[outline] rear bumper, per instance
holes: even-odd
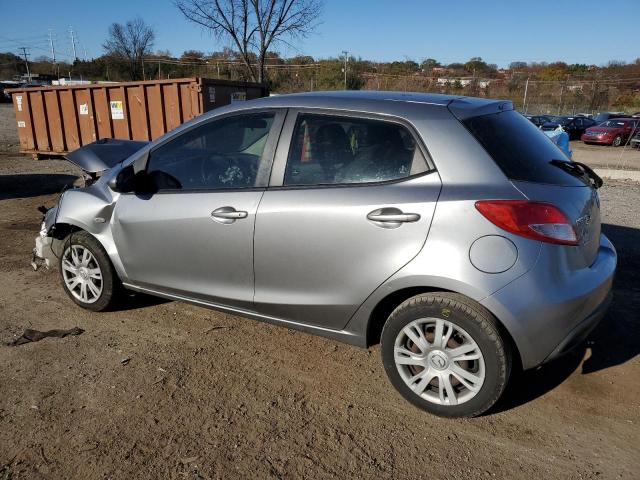
[[[562,256],[554,255],[554,246],[543,247],[537,264],[528,272],[481,302],[488,309],[501,321],[512,337],[520,353],[522,364],[525,369],[533,368],[567,351],[587,335],[604,315],[609,303],[617,259],[616,251],[606,236],[601,235],[597,259],[590,267],[572,270],[562,260]]]
[[[546,363],[559,357],[569,352],[581,344],[595,328],[605,315],[609,307],[613,297],[612,291],[610,292],[602,303],[584,320],[576,326],[543,362]]]

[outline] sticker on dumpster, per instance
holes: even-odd
[[[239,101],[246,101],[246,92],[233,92],[231,96],[231,103]]]
[[[18,111],[22,111],[22,96],[16,96],[16,101],[17,109]]]
[[[80,115],[88,115],[88,104],[85,103],[80,105]]]
[[[18,121],[18,128],[24,128],[26,127],[26,123],[23,121]]]
[[[212,86],[208,87],[209,95],[209,102],[211,103],[215,103],[215,87],[210,87]]]
[[[111,117],[113,119],[124,119],[123,105],[123,101],[111,101],[110,103]]]

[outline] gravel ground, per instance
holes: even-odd
[[[601,189],[604,229],[619,249],[620,262],[611,311],[582,348],[542,369],[517,376],[496,408],[483,417],[470,420],[446,420],[427,415],[403,401],[386,380],[377,347],[364,350],[309,335],[181,303],[133,295],[121,311],[98,314],[79,309],[63,294],[56,271],[34,271],[27,265],[40,219],[36,206],[53,204],[60,188],[78,174],[67,163],[53,160],[37,161],[11,153],[0,153],[0,444],[0,478],[131,478],[499,478],[636,479],[640,466],[640,325],[637,313],[640,309],[640,183],[609,182]],[[44,330],[79,326],[86,331],[81,335],[11,347],[4,345],[29,328]]]

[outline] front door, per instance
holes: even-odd
[[[403,124],[370,116],[362,117],[300,112],[289,117],[283,130],[284,152],[279,144],[270,188],[265,193],[258,209],[255,236],[255,304],[258,311],[288,320],[334,329],[342,329],[356,310],[376,288],[418,254],[425,242],[441,185],[438,174],[427,165],[426,155],[412,130]]]
[[[158,192],[151,195],[124,194],[118,199],[114,215],[114,238],[125,270],[128,283],[145,288],[231,306],[251,307],[254,291],[253,258],[253,236],[256,211],[268,179],[278,127],[284,114],[271,111],[231,115],[194,126],[150,151],[146,169],[147,175],[155,181]]]

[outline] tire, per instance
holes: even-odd
[[[495,319],[486,309],[464,296],[452,293],[435,293],[415,296],[405,301],[393,311],[385,323],[381,336],[381,351],[384,368],[392,384],[404,398],[419,408],[442,417],[473,417],[481,414],[494,405],[505,389],[511,370],[511,353],[508,342],[502,338]],[[438,335],[442,342],[447,339],[444,347],[435,345]],[[442,325],[441,336],[437,332],[438,324]],[[419,335],[417,328],[422,329],[423,337]],[[418,341],[413,342],[408,332]],[[457,353],[453,350],[460,348]]]
[[[621,135],[617,135],[612,142],[612,146],[617,147],[621,146],[622,142],[622,137]]]
[[[120,296],[122,289],[122,285],[104,248],[93,236],[86,232],[82,231],[72,233],[64,240],[61,254],[59,258],[59,269],[62,286],[66,293],[75,303],[83,308],[93,311],[103,311],[113,307]]]

